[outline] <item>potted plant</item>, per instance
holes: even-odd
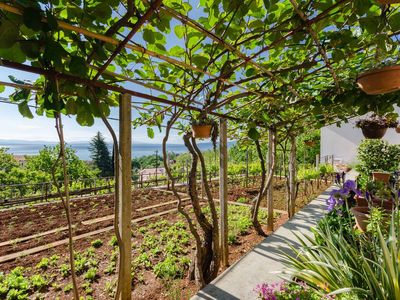
[[[216,145],[216,141],[218,137],[218,123],[213,119],[207,116],[206,112],[202,112],[196,117],[192,118],[191,125],[192,130],[192,134],[194,138],[202,139],[206,139],[211,137],[213,143],[214,149]]]
[[[396,126],[395,131],[397,132],[395,133],[400,133],[400,126],[398,126],[400,125]]]
[[[357,207],[368,207],[369,205],[368,201],[365,197],[361,195],[357,195],[356,198]]]
[[[382,186],[373,194],[372,199],[372,206],[376,207],[380,207],[384,209],[389,211],[393,210],[394,206],[394,202],[392,193],[390,189],[386,186]]]
[[[357,84],[366,94],[373,95],[384,94],[396,91],[400,89],[400,65],[388,65],[386,66],[380,67],[360,74],[357,78]]]
[[[400,1],[398,0],[376,0],[381,4],[391,4],[400,3]]]
[[[389,183],[390,178],[391,174],[392,173],[381,170],[377,170],[372,172],[373,180],[375,181],[379,181],[385,183]]]
[[[381,139],[385,134],[388,128],[393,128],[397,127],[398,123],[395,119],[387,117],[374,114],[370,117],[365,119],[361,119],[356,122],[356,127],[361,128],[363,133],[364,137],[372,139]]]
[[[313,140],[305,140],[304,142],[306,146],[310,147],[314,147],[315,145],[315,141]]]

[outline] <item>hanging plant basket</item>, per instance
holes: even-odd
[[[387,128],[383,127],[378,127],[370,125],[360,128],[362,129],[362,132],[365,138],[374,139],[382,139],[385,134],[387,130]]]
[[[210,138],[211,136],[212,125],[192,125],[192,134],[194,138],[198,138],[203,139]]]
[[[377,172],[372,172],[374,182],[375,181],[380,181],[378,182],[388,183],[391,175],[389,172],[381,172],[375,171]]]
[[[381,4],[391,4],[400,3],[400,1],[398,0],[376,0]]]
[[[358,76],[357,81],[358,86],[367,94],[372,95],[384,94],[396,91],[400,89],[400,65],[391,65],[393,66],[388,66],[363,73]]]
[[[313,140],[305,140],[304,142],[306,146],[310,147],[314,147],[315,145],[315,141]]]
[[[389,114],[385,116],[381,116],[374,114],[366,119],[361,119],[356,122],[356,127],[361,128],[363,133],[364,137],[371,139],[381,139],[385,134],[388,128],[396,128],[399,124],[395,117]]]

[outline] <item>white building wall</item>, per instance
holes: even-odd
[[[332,154],[336,160],[341,160],[345,163],[352,163],[356,162],[357,148],[364,137],[360,128],[355,127],[356,120],[360,118],[355,118],[344,124],[342,124],[340,128],[335,125],[326,126],[321,129],[321,158]],[[388,128],[383,140],[385,140],[392,144],[400,144],[400,135],[392,128]],[[399,108],[395,110],[400,114],[400,110]]]

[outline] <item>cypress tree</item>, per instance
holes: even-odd
[[[113,170],[112,161],[109,150],[105,142],[104,138],[100,132],[98,132],[91,140],[89,149],[91,153],[91,158],[95,166],[96,166],[100,169],[102,177],[113,176]]]

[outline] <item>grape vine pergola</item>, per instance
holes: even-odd
[[[346,122],[349,117],[373,111],[384,112],[391,111],[393,104],[400,104],[399,92],[378,96],[367,96],[355,86],[356,74],[383,63],[398,63],[399,57],[400,12],[397,5],[381,5],[373,0],[304,0],[245,0],[241,1],[223,0],[124,0],[97,1],[93,0],[51,0],[38,2],[30,0],[1,1],[0,47],[1,67],[30,72],[40,76],[32,85],[21,78],[10,77],[10,81],[0,83],[16,89],[7,102],[16,104],[24,117],[33,118],[31,107],[38,114],[52,117],[58,114],[74,115],[81,126],[92,126],[95,118],[102,118],[105,123],[112,107],[119,106],[120,136],[119,140],[120,170],[116,175],[119,179],[119,230],[122,240],[120,247],[119,298],[129,300],[131,291],[130,268],[130,214],[131,108],[137,110],[141,117],[133,121],[134,126],[148,126],[148,136],[154,135],[151,126],[165,127],[168,134],[171,127],[186,131],[191,118],[202,112],[220,120],[221,137],[221,207],[226,210],[226,141],[228,128],[234,138],[263,139],[268,130],[270,175],[274,167],[273,158],[276,138],[283,135],[295,146],[295,136],[304,131],[333,123]],[[296,149],[292,147],[290,171],[291,186],[295,177],[294,158]],[[271,191],[272,174],[260,194]],[[226,229],[226,219],[221,218],[221,233]],[[222,264],[227,264],[226,249],[222,256]],[[222,248],[226,247],[226,237],[222,236]],[[272,205],[269,201],[269,213],[272,214]]]

